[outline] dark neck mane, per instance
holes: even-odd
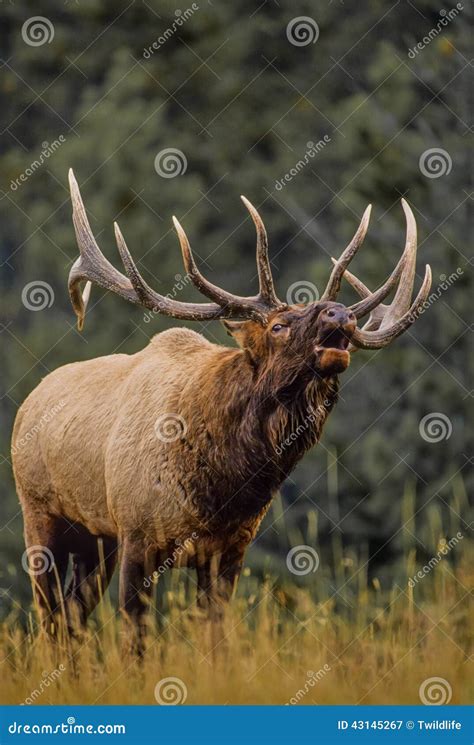
[[[268,441],[280,465],[285,472],[289,473],[303,455],[319,441],[325,421],[337,400],[338,384],[337,378],[333,377],[327,380],[313,380],[292,402],[278,404],[266,421],[266,428]]]
[[[324,423],[337,399],[338,378],[299,380],[283,391],[272,392],[267,385],[260,385],[256,373],[238,352],[223,358],[224,367],[213,379],[212,400],[207,402],[207,408],[213,412],[208,424],[209,446],[205,456],[212,466],[213,479],[209,485],[207,502],[209,510],[228,523],[241,521],[244,516],[250,517],[261,512],[298,461],[320,438]]]

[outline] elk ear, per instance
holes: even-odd
[[[261,360],[265,355],[262,327],[256,322],[251,320],[243,321],[233,321],[221,320],[227,331],[228,335],[232,336],[235,340],[248,359],[254,366],[258,365]]]
[[[222,320],[222,323],[226,330],[228,335],[234,338],[242,347],[246,346],[244,343],[245,331],[248,321],[234,321]]]
[[[221,320],[227,331],[228,335],[234,338],[238,345],[246,354],[254,364],[260,358],[262,350],[260,349],[261,337],[261,327],[255,322],[250,320],[246,321],[233,321]]]

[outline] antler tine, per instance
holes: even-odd
[[[377,290],[373,292],[354,275],[348,269],[344,272],[343,276],[359,294],[364,299],[349,306],[356,318],[361,318],[381,304],[382,301],[386,298],[398,281],[402,273],[406,255],[402,255],[397,265],[385,282]],[[332,258],[333,263],[336,264],[336,260]],[[386,308],[389,306],[382,306]]]
[[[381,300],[389,293],[401,270],[400,261],[392,274],[378,290],[372,293],[367,286],[363,283],[353,274],[346,269],[344,276],[363,299],[362,300],[348,307],[353,311],[358,319],[370,312],[369,318],[363,327],[363,330],[373,330],[378,329],[384,316],[385,311],[388,306],[382,304]],[[349,350],[353,352],[356,348],[353,345]]]
[[[216,303],[184,303],[159,294],[148,285],[141,275],[129,251],[124,238],[117,223],[114,223],[116,240],[119,252],[126,272],[141,304],[150,309],[158,311],[164,315],[185,320],[209,320],[227,317],[226,310]]]
[[[198,269],[194,259],[188,238],[183,228],[175,216],[173,216],[173,223],[178,236],[181,248],[184,266],[192,281],[196,288],[205,295],[216,302],[221,306],[229,306],[230,308],[245,305],[247,299],[243,297],[237,296],[222,289],[212,283],[205,278]]]
[[[72,169],[69,169],[69,181],[73,212],[73,222],[80,256],[74,263],[69,273],[68,286],[71,301],[78,320],[78,329],[82,330],[88,301],[90,296],[91,282],[112,290],[131,302],[136,302],[132,285],[126,277],[115,269],[104,256],[98,246],[91,230],[77,182]],[[83,280],[88,280],[83,293],[81,294],[80,285]]]
[[[365,237],[369,224],[372,205],[369,204],[364,213],[358,228],[350,243],[343,252],[333,269],[326,287],[321,298],[322,301],[331,300],[335,300],[340,289],[342,277],[348,265],[359,249]]]
[[[355,275],[346,269],[343,274],[343,278],[347,280],[356,291],[361,298],[367,298],[372,294],[369,288]],[[338,261],[333,257],[331,257],[331,260],[334,265],[337,265]]]
[[[180,243],[185,269],[197,289],[224,308],[228,309],[228,316],[237,316],[251,318],[264,323],[269,313],[273,309],[287,307],[276,296],[273,286],[273,282],[268,259],[268,248],[266,232],[261,219],[257,211],[245,197],[241,197],[253,219],[257,230],[257,262],[259,278],[259,294],[255,296],[245,297],[233,294],[215,285],[205,278],[199,270],[196,264],[187,235],[177,218],[173,216],[173,221]]]
[[[241,195],[241,199],[249,212],[252,219],[255,225],[257,237],[256,250],[256,257],[259,282],[259,298],[270,307],[278,308],[284,305],[277,297],[275,292],[268,251],[268,240],[266,230],[263,222],[257,210],[245,196]]]
[[[381,329],[388,328],[406,312],[410,305],[413,289],[416,265],[417,245],[417,229],[415,217],[410,207],[406,201],[403,199],[401,200],[407,223],[405,248],[403,253],[404,261],[403,269],[395,296],[385,315],[381,325]]]
[[[423,311],[424,305],[428,297],[431,285],[431,269],[429,265],[426,265],[424,279],[419,292],[415,300],[409,309],[388,328],[380,328],[374,331],[362,330],[356,329],[351,338],[351,342],[359,348],[368,349],[379,349],[386,346],[399,336],[416,321]]]

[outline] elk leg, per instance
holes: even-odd
[[[243,559],[246,546],[234,546],[222,555],[221,561],[219,566],[218,585],[218,591],[221,602],[228,603],[231,599],[233,595],[242,570]]]
[[[199,556],[196,566],[197,578],[197,606],[202,610],[206,612],[209,610],[209,597],[211,586],[211,569],[210,565],[211,563],[209,558],[203,556]]]
[[[26,548],[23,565],[30,575],[34,599],[38,610],[42,627],[53,637],[57,634],[59,620],[64,607],[63,600],[63,592],[69,557],[69,553],[64,540],[64,525],[60,519],[49,516],[40,516],[36,514],[30,518],[25,516],[25,538]]]
[[[146,632],[146,620],[145,615],[148,608],[153,586],[147,579],[151,575],[153,566],[153,557],[147,553],[141,544],[125,539],[122,545],[122,554],[120,571],[119,598],[120,609],[124,620],[125,630],[125,649],[138,657],[143,657],[144,647],[144,640]]]
[[[117,543],[116,539],[104,536],[100,538],[81,528],[81,538],[76,542],[81,546],[72,553],[72,578],[66,593],[66,607],[68,618],[73,625],[85,626],[88,617],[96,607],[107,587],[113,575],[117,559]]]
[[[241,572],[245,547],[232,547],[220,556],[220,561],[217,554],[205,557],[198,557],[196,566],[197,572],[197,601],[198,607],[205,611],[212,620],[221,620],[225,607],[231,599],[236,583]]]

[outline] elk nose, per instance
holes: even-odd
[[[354,313],[350,310],[344,307],[333,307],[324,310],[321,315],[323,320],[328,322],[331,325],[346,328],[355,328],[356,320]]]

